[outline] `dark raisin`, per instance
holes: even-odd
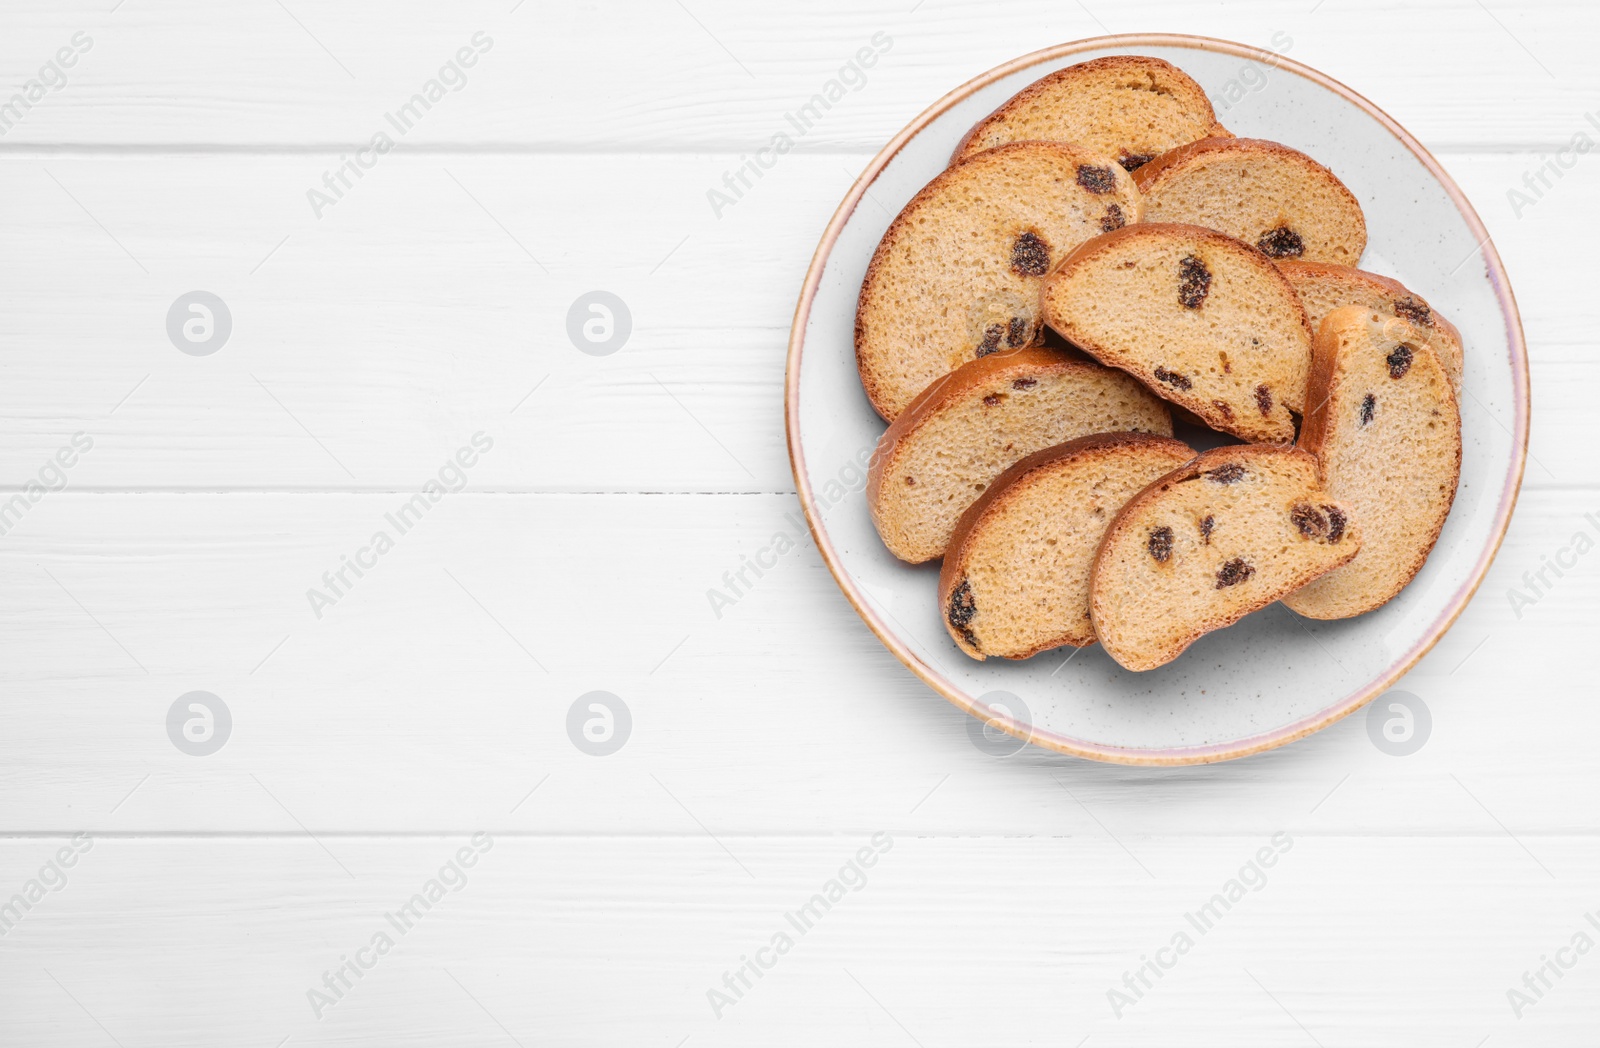
[[[904,479],[907,486],[915,486],[916,481],[912,475],[906,475]]]
[[[1337,506],[1324,504],[1321,508],[1327,515],[1329,523],[1328,540],[1330,544],[1337,544],[1342,538],[1347,526],[1347,517],[1343,510]]]
[[[1430,307],[1411,298],[1397,299],[1393,306],[1396,316],[1406,319],[1423,326],[1433,326],[1433,318]]]
[[[1254,390],[1255,401],[1262,416],[1270,416],[1273,404],[1273,399],[1269,386],[1260,383]]]
[[[1034,231],[1024,231],[1014,241],[1011,258],[1011,268],[1020,275],[1029,276],[1042,276],[1048,272],[1050,261],[1048,244]]]
[[[983,338],[976,351],[978,357],[983,357],[998,350],[1001,339],[1005,333],[1005,328],[998,324],[991,324],[985,330]]]
[[[1375,416],[1376,400],[1374,394],[1368,393],[1363,399],[1359,411],[1360,425],[1364,427],[1371,423]]]
[[[987,406],[995,406],[1002,402],[1004,398],[1002,394],[992,393],[983,397],[983,403]]]
[[[1154,369],[1153,374],[1157,380],[1178,389],[1187,391],[1192,388],[1192,381],[1184,375],[1159,366]]]
[[[1009,322],[1006,337],[1007,345],[1013,348],[1022,346],[1028,338],[1027,321],[1020,317],[1012,317]]]
[[[1221,413],[1225,421],[1232,422],[1234,419],[1234,412],[1230,405],[1221,400],[1213,400],[1213,404]]]
[[[1245,467],[1236,463],[1227,463],[1207,472],[1206,475],[1214,482],[1226,485],[1238,482],[1246,475]]]
[[[1100,222],[1101,231],[1107,233],[1124,227],[1126,223],[1125,215],[1118,204],[1112,203],[1107,209]]]
[[[1215,525],[1215,521],[1214,516],[1208,515],[1199,522],[1199,529],[1203,542],[1208,545]]]
[[[961,629],[970,626],[976,614],[976,607],[969,581],[964,579],[953,590],[949,599],[947,619],[954,628]]]
[[[1158,562],[1164,563],[1170,559],[1172,551],[1174,536],[1172,529],[1166,526],[1161,526],[1150,531],[1147,543],[1149,554]]]
[[[1099,195],[1112,192],[1117,185],[1113,171],[1109,168],[1084,164],[1077,167],[1076,182],[1091,193]]]
[[[1216,589],[1227,588],[1245,581],[1255,574],[1255,569],[1241,558],[1234,558],[1226,563],[1218,570],[1217,575]]]
[[[1291,521],[1302,536],[1308,539],[1325,539],[1329,532],[1329,523],[1322,513],[1314,506],[1302,503],[1293,507],[1290,514]]]
[[[1288,227],[1281,226],[1263,234],[1255,244],[1267,256],[1275,258],[1296,258],[1304,255],[1304,244],[1302,238]]]
[[[1013,380],[1012,384],[1012,388],[1018,390],[1023,390],[1031,388],[1037,384],[1037,379],[1025,377]]]
[[[1153,159],[1156,154],[1132,154],[1124,153],[1118,161],[1126,171],[1131,172],[1136,170]]]
[[[1414,351],[1411,346],[1404,344],[1399,344],[1386,358],[1391,378],[1397,380],[1401,378],[1409,371],[1414,359]]]
[[[1187,256],[1180,260],[1179,269],[1180,284],[1178,293],[1180,302],[1186,309],[1199,309],[1208,295],[1212,279],[1212,275],[1202,260],[1194,256]]]

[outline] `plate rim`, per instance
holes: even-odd
[[[817,549],[847,600],[880,642],[924,683],[966,713],[1021,740],[1069,756],[1131,766],[1187,766],[1231,760],[1281,747],[1321,730],[1365,706],[1408,672],[1446,633],[1469,604],[1503,543],[1520,491],[1527,459],[1531,403],[1527,350],[1518,309],[1508,276],[1494,243],[1468,198],[1430,152],[1395,120],[1361,94],[1316,69],[1272,51],[1233,41],[1196,35],[1136,33],[1089,37],[1037,50],[992,68],[945,94],[906,125],[870,161],[831,217],[809,264],[796,307],[787,348],[784,397],[786,444],[800,504]],[[824,270],[842,231],[869,188],[901,149],[945,112],[986,86],[1033,66],[1086,51],[1122,47],[1183,48],[1224,54],[1283,67],[1332,91],[1372,116],[1410,150],[1446,191],[1477,241],[1505,324],[1511,356],[1516,414],[1511,462],[1496,510],[1494,529],[1471,572],[1416,643],[1365,684],[1315,713],[1265,732],[1213,745],[1136,748],[1098,744],[1021,723],[979,705],[914,653],[877,614],[843,564],[815,507],[799,433],[799,376],[807,323]]]

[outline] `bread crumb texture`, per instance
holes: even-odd
[[[973,657],[1023,658],[1060,645],[1085,646],[1095,641],[1089,608],[1089,572],[1102,537],[1122,505],[1152,482],[1193,458],[1193,450],[1179,441],[1152,435],[1125,433],[1084,437],[1031,454],[1006,470],[962,516],[943,566],[940,591],[946,626],[959,648]]]
[[[1315,457],[1297,448],[1245,445],[1210,450],[1141,491],[1120,512],[1105,536],[1091,571],[1090,613],[1096,634],[1108,653],[1126,669],[1147,670],[1169,663],[1200,636],[1233,623],[1350,560],[1364,544],[1360,518],[1320,486]]]
[[[872,259],[858,301],[854,342],[863,386],[878,413],[891,422],[920,391],[961,364],[999,350],[1035,344],[1040,334],[1038,300],[1040,281],[1066,254],[1090,237],[1141,220],[1142,210],[1132,178],[1111,160],[1069,143],[1024,142],[981,153],[939,175],[912,199],[887,230]]]
[[[1047,279],[1041,300],[1046,322],[1059,334],[1105,364],[1130,371],[1163,397],[1194,413],[1211,427],[1254,441],[1289,443],[1295,435],[1293,412],[1303,408],[1310,361],[1311,329],[1289,282],[1260,253],[1223,234],[1193,226],[1147,223],[1089,240]]]
[[[1278,143],[1255,139],[1211,138],[1180,147],[1141,167],[1135,176],[1144,195],[1147,221],[1193,224],[1223,232],[1253,246],[1272,259],[1310,259],[1356,266],[1365,248],[1367,236],[1363,212],[1354,194],[1328,169],[1305,154]]]
[[[1462,447],[1460,415],[1452,381],[1429,344],[1427,329],[1387,313],[1352,305],[1331,311],[1318,331],[1312,388],[1314,407],[1301,438],[1301,446],[1318,457],[1329,496],[1350,507],[1363,524],[1363,547],[1355,559],[1284,599],[1296,613],[1318,619],[1345,618],[1372,610],[1391,600],[1420,570],[1438,538],[1453,503],[1459,479]]]
[[[1393,279],[1338,264],[1285,260],[1277,265],[1299,294],[1314,333],[1331,312],[1343,306],[1359,306],[1373,312],[1410,321],[1420,329],[1423,337],[1434,350],[1459,393],[1464,358],[1462,340],[1458,329],[1419,295]]]
[[[1228,133],[1217,124],[1213,108],[1202,88],[1184,72],[1161,59],[1123,54],[1099,58],[1056,71],[1032,83],[975,126],[958,147],[954,161],[1005,143],[1026,140],[1069,141],[1116,160],[1125,170],[1132,171],[1172,148],[1205,137]]]
[[[896,557],[915,564],[942,556],[960,515],[1009,467],[1030,453],[1082,436],[1108,432],[1142,432],[1171,436],[1171,420],[1166,405],[1128,375],[1051,350],[1030,348],[968,364],[922,398],[884,434],[875,453],[868,488],[868,505],[881,539]]]

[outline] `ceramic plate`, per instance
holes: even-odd
[[[1283,745],[1329,725],[1387,689],[1444,635],[1482,580],[1507,528],[1523,471],[1529,418],[1527,363],[1518,314],[1506,274],[1479,218],[1444,170],[1412,136],[1366,99],[1324,75],[1269,51],[1203,37],[1138,35],[1094,38],[1041,51],[992,70],[944,96],[889,142],[852,187],[828,226],[807,274],[791,334],[786,373],[786,431],[798,491],[820,551],[852,605],[884,644],[933,689],[964,710],[1017,737],[1061,752],[1118,763],[1176,765],[1224,760]],[[1206,89],[1222,123],[1237,135],[1282,141],[1328,164],[1356,195],[1365,209],[1370,239],[1361,267],[1397,278],[1424,296],[1460,327],[1465,343],[1463,468],[1457,500],[1426,567],[1398,597],[1376,612],[1338,623],[1302,620],[1277,603],[1198,641],[1172,664],[1143,674],[1124,671],[1098,647],[1057,649],[1024,661],[968,659],[950,641],[936,608],[937,565],[904,565],[883,549],[869,518],[863,489],[867,459],[885,427],[861,391],[853,353],[853,321],[858,291],[872,253],[896,212],[945,166],[963,133],[1018,90],[1051,70],[1120,52],[1157,56],[1182,68]]]

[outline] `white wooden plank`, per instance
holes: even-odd
[[[213,1046],[332,1045],[718,1045],[1077,1044],[1277,1046],[1301,1044],[1578,1046],[1589,1043],[1600,1016],[1600,960],[1569,949],[1595,909],[1600,872],[1591,838],[1542,837],[1534,844],[1559,876],[1552,880],[1506,839],[1336,837],[1320,834],[1314,815],[1240,838],[1107,840],[1081,837],[947,839],[864,833],[812,839],[726,840],[730,855],[709,839],[480,839],[487,849],[404,934],[386,921],[468,844],[468,837],[405,839],[290,839],[92,840],[65,880],[8,932],[0,969],[9,991],[0,1036],[12,1044]],[[864,849],[875,862],[804,933],[787,921]],[[11,840],[0,847],[5,890],[25,885],[63,841]],[[1518,1017],[1506,994],[1560,949],[1573,966]],[[361,949],[372,965],[317,1017],[307,993]],[[719,1015],[707,998],[746,957],[774,963]],[[1107,996],[1149,956],[1174,962],[1117,1016]],[[1199,911],[1231,881],[1241,882],[1235,905]],[[769,946],[780,931],[793,943],[781,956]],[[394,942],[387,955],[371,950],[378,932]],[[1185,955],[1170,948],[1178,932],[1193,940]]]
[[[1580,531],[1600,536],[1587,415],[1596,306],[1572,237],[1595,223],[1597,176],[1586,158],[1530,208],[1507,196],[1585,125],[1600,79],[1584,48],[1600,15],[1580,0],[1395,5],[1338,0],[1289,11],[1263,0],[1225,4],[825,4],[787,13],[718,0],[566,7],[488,0],[443,5],[21,0],[7,5],[0,34],[0,105],[79,31],[94,40],[61,88],[0,134],[0,183],[8,197],[0,337],[0,830],[0,1043],[73,1045],[796,1044],[1588,1045],[1600,1017],[1588,955],[1519,1018],[1506,994],[1599,914],[1594,811],[1594,559],[1547,578]],[[967,718],[917,683],[859,624],[809,546],[790,553],[718,617],[705,593],[796,523],[780,423],[782,353],[795,294],[823,223],[868,155],[941,93],[1001,60],[1072,37],[1152,28],[1292,44],[1288,52],[1367,93],[1442,154],[1493,230],[1519,293],[1534,355],[1535,462],[1502,559],[1453,633],[1403,684],[1433,710],[1433,735],[1410,757],[1379,754],[1360,715],[1290,749],[1222,766],[1159,773],[1104,767],[1030,751],[995,759],[970,744]],[[759,188],[719,219],[704,194],[881,31],[894,47]],[[339,203],[314,214],[305,193],[481,28],[495,48]],[[720,1019],[706,994],[879,832],[894,841],[869,878]],[[351,993],[317,1018],[306,996],[482,828],[494,847]],[[496,446],[320,620],[305,596],[478,431]],[[1295,842],[1268,877],[1120,1019],[1106,996],[1282,830]],[[181,355],[163,330],[174,298],[198,287],[222,294],[237,325],[215,356]],[[592,358],[566,339],[568,306],[594,288],[620,294],[637,324],[622,352]],[[175,698],[204,688],[227,701],[234,733],[212,756],[182,754],[166,734]],[[633,734],[612,756],[584,755],[567,735],[568,708],[596,688],[627,701]],[[81,430],[96,443],[14,527],[3,505]],[[83,827],[96,838],[59,887],[45,865]],[[16,922],[5,907],[40,876],[52,885]],[[1509,594],[1542,568],[1549,584],[1519,606]]]
[[[650,172],[585,157],[391,156],[317,220],[304,199],[326,158],[144,156],[85,159],[39,157],[0,163],[0,188],[15,201],[0,276],[11,294],[0,320],[0,481],[19,486],[77,430],[96,440],[70,480],[86,488],[286,488],[402,490],[416,486],[455,447],[481,428],[498,443],[471,481],[476,489],[563,491],[792,491],[781,423],[782,360],[795,298],[817,238],[862,158],[795,156],[719,220],[703,198],[729,156],[636,157]],[[1584,265],[1551,265],[1553,247],[1600,218],[1600,166],[1578,168],[1533,206],[1514,211],[1505,194],[1538,159],[1535,155],[1453,157],[1450,164],[1484,214],[1515,281],[1536,365],[1533,485],[1593,483],[1589,392],[1600,378],[1589,344],[1598,316]],[[228,343],[209,357],[182,354],[168,337],[165,319],[176,298],[199,287],[222,296],[234,320]],[[633,317],[630,340],[611,356],[581,353],[568,336],[567,315],[577,297],[598,288],[621,296]]]
[[[1583,46],[1600,26],[1594,5],[1578,0],[1464,6],[1444,0],[1399,5],[1367,0],[1289,7],[1264,0],[1210,6],[1160,0],[1130,10],[1111,4],[1011,3],[998,16],[989,4],[828,1],[788,13],[725,0],[556,7],[488,0],[439,5],[412,0],[382,6],[148,0],[113,6],[93,0],[9,4],[0,84],[20,88],[81,31],[91,42],[58,90],[51,90],[3,136],[6,143],[151,144],[363,143],[480,31],[493,45],[443,96],[405,136],[406,144],[493,143],[532,148],[612,149],[618,146],[755,148],[786,127],[783,115],[820,93],[861,48],[889,47],[868,71],[804,138],[803,149],[876,147],[940,95],[999,63],[1053,44],[1107,33],[1188,32],[1270,47],[1287,40],[1288,55],[1342,80],[1383,106],[1429,143],[1566,144],[1592,106],[1600,79]]]
[[[418,830],[492,827],[553,833],[722,832],[1092,833],[1162,833],[1256,832],[1318,802],[1323,827],[1349,833],[1502,832],[1594,832],[1600,813],[1551,798],[1589,796],[1600,782],[1592,751],[1597,706],[1588,653],[1597,621],[1593,554],[1557,578],[1544,565],[1574,562],[1574,533],[1600,536],[1600,506],[1593,491],[1529,491],[1488,581],[1448,638],[1401,684],[1432,710],[1433,733],[1421,750],[1403,759],[1378,752],[1362,713],[1309,740],[1253,760],[1174,772],[1101,767],[1032,750],[1000,760],[973,745],[966,716],[936,696],[884,651],[848,607],[809,544],[786,554],[718,617],[707,594],[798,524],[792,497],[450,495],[403,536],[386,518],[404,500],[397,495],[74,494],[49,494],[0,543],[6,730],[0,737],[0,826],[32,830]],[[189,757],[168,739],[166,716],[178,697],[199,689],[220,696],[233,714],[232,736],[217,754]],[[632,733],[622,750],[604,758],[581,753],[567,733],[569,708],[596,689],[619,696],[631,712]],[[317,619],[306,594],[383,529],[396,546]],[[1547,586],[1522,579],[1544,568]]]

